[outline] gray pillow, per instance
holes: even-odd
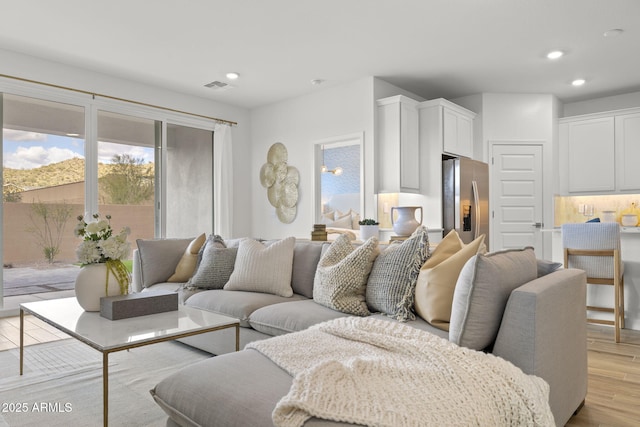
[[[419,226],[411,237],[400,244],[396,243],[391,245],[377,256],[368,279],[366,290],[366,301],[369,308],[372,312],[380,312],[400,321],[414,320],[415,316],[412,311],[414,304],[415,288],[420,269],[429,256],[429,243],[427,229],[423,226]]]
[[[209,244],[204,250],[200,264],[194,275],[189,280],[186,285],[187,288],[214,289],[222,289],[228,281],[233,272],[238,248],[221,248],[213,244]]]
[[[507,301],[512,291],[524,284],[537,278],[537,262],[533,248],[529,247],[519,250],[511,250],[496,252],[485,255],[476,255],[467,261],[460,274],[455,288],[453,300],[449,336],[450,341],[462,346],[477,350],[483,350],[493,343],[497,335]]]
[[[223,248],[227,247],[223,239],[220,235],[216,235],[210,234],[207,238],[205,242],[199,250],[195,270],[193,271],[197,271],[202,260],[202,257],[206,248],[212,245],[213,247]]]
[[[537,259],[537,271],[538,277],[542,277],[555,271],[564,265],[560,263],[547,260]]]

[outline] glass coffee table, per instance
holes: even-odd
[[[99,312],[85,312],[78,303],[76,297],[25,303],[20,305],[20,375],[23,375],[24,335],[24,313],[30,314],[101,352],[103,356],[103,425],[108,426],[108,357],[111,353],[157,343],[235,327],[236,352],[239,350],[239,323],[238,319],[182,305],[175,311],[167,312],[112,321],[100,316]]]

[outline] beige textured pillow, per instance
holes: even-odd
[[[244,239],[240,242],[237,253],[233,272],[225,286],[224,290],[233,290],[268,293],[286,297],[293,296],[291,281],[295,241],[295,237],[289,237],[266,246],[253,239]]]
[[[204,233],[197,237],[189,244],[177,265],[174,274],[168,278],[167,282],[186,282],[190,279],[194,272],[197,264],[198,254],[206,240],[206,234]]]
[[[378,253],[378,240],[374,236],[355,249],[346,235],[340,234],[336,240],[330,245],[318,263],[314,280],[313,297],[314,301],[329,308],[346,313],[362,316],[366,316],[370,314],[365,301],[365,295],[367,280],[374,261]]]
[[[442,260],[435,265],[428,260],[420,271],[416,285],[415,304],[415,310],[418,315],[437,328],[448,331],[451,314],[454,291],[459,274],[467,261],[476,254],[483,250],[485,236],[482,235],[473,241],[445,259],[441,254],[437,254],[440,248],[440,244],[437,245],[431,258],[436,257]],[[457,234],[449,238],[442,248],[444,252],[451,252],[457,243],[452,243],[454,237],[458,238]]]

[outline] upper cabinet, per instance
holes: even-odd
[[[640,192],[640,169],[637,164],[637,160],[640,156],[640,111],[626,110],[621,111],[566,118],[559,120],[559,154],[560,190],[561,194],[594,194],[620,192]]]
[[[418,133],[419,124],[418,119],[417,101],[404,96],[396,96],[377,100],[377,118],[378,150],[377,163],[378,193],[397,193],[401,192],[420,193],[420,153]]]
[[[444,154],[473,158],[473,121],[476,114],[447,100],[441,98],[420,103],[418,108],[421,110],[421,119],[429,120],[428,126],[432,128],[435,140],[430,141],[430,144],[438,144]]]
[[[640,112],[635,113],[620,115],[615,117],[615,135],[616,147],[617,181],[619,190],[624,191],[640,191]]]

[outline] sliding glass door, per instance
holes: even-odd
[[[73,234],[76,216],[85,211],[85,108],[80,106],[3,93],[2,98],[3,219],[2,224],[3,293],[4,297],[71,289],[78,269],[75,265],[75,249],[77,242]],[[25,278],[25,273],[32,273],[30,279]]]
[[[0,78],[0,116],[2,123],[3,202],[0,217],[3,222],[0,251],[4,266],[0,276],[0,309],[3,309],[3,297],[72,290],[79,267],[75,251],[80,243],[73,233],[77,216],[98,213],[102,216],[111,215],[112,228],[119,230],[126,225],[132,230],[129,240],[134,249],[136,239],[160,237],[190,237],[213,232],[213,122],[181,114],[118,102],[90,99],[86,96],[57,90],[43,91],[28,85],[13,87],[7,93]]]
[[[97,115],[98,133],[97,157],[98,169],[98,210],[102,215],[111,214],[111,224],[116,231],[127,225],[131,230],[129,241],[134,245],[137,238],[154,238],[156,223],[155,195],[156,183],[156,152],[161,140],[161,123],[155,120],[99,110]]]

